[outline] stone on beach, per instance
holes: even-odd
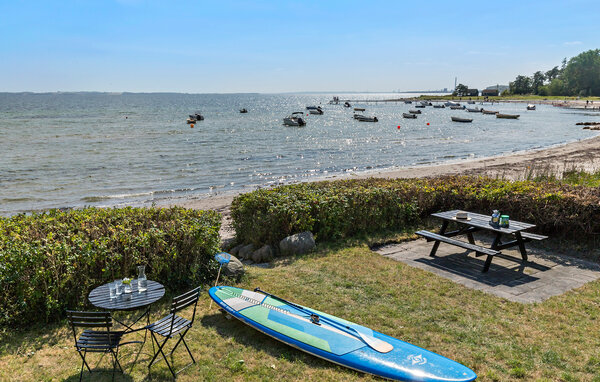
[[[307,253],[314,249],[316,245],[313,234],[307,231],[287,237],[280,241],[279,246],[281,256],[294,255]]]
[[[269,245],[264,245],[264,246],[257,250],[252,253],[251,258],[255,263],[260,263],[269,262],[273,260],[273,252],[274,252],[271,246]]]
[[[252,244],[248,244],[239,249],[238,253],[238,257],[242,259],[248,259],[254,250],[254,245]]]

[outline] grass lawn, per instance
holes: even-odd
[[[515,303],[458,285],[450,281],[372,253],[366,245],[357,244],[349,247],[322,245],[317,253],[300,258],[278,260],[271,269],[250,267],[246,277],[237,286],[249,289],[257,287],[293,301],[358,323],[454,359],[473,369],[482,381],[537,380],[557,381],[600,381],[600,282],[589,283],[581,288],[539,304],[526,305]],[[195,325],[186,338],[198,363],[179,374],[179,381],[262,381],[297,380],[336,381],[367,381],[379,379],[337,366],[284,345],[235,320],[228,320],[218,312],[214,304],[208,310],[209,300],[207,293],[203,293],[198,308]],[[17,334],[4,334],[0,341],[0,380],[42,381],[47,380],[78,380],[80,360],[74,348],[71,333],[64,324],[37,328]],[[126,345],[121,350],[120,359],[126,371],[125,378],[118,374],[116,380],[144,380],[149,378],[147,367],[151,347],[148,341],[134,364],[139,345]],[[153,366],[150,376],[158,380],[167,379],[170,375],[163,361]],[[182,367],[187,361],[185,349],[179,348],[174,358],[176,366]],[[153,313],[154,320],[164,313],[170,299],[164,297],[165,303]],[[90,379],[86,372],[84,380],[110,380],[110,373],[97,375]],[[109,358],[104,356],[99,365],[110,368]],[[88,355],[95,365],[100,355]]]

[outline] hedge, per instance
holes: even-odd
[[[0,218],[0,325],[22,326],[37,322],[50,322],[62,318],[66,308],[90,308],[87,298],[88,293],[95,287],[117,278],[137,276],[136,265],[145,264],[148,278],[163,283],[171,291],[200,284],[214,277],[216,267],[211,256],[218,251],[220,242],[219,231],[221,220],[219,213],[211,211],[198,211],[179,208],[129,208],[108,209],[90,208],[66,211],[52,210],[31,215],[19,215],[8,218]]]
[[[313,232],[319,240],[346,237],[357,233],[391,229],[401,229],[427,218],[431,213],[451,209],[460,209],[487,214],[496,209],[516,220],[521,220],[537,224],[537,232],[561,237],[591,239],[600,233],[600,190],[594,187],[574,186],[552,182],[512,181],[479,177],[452,176],[424,179],[384,179],[340,180],[298,184],[259,190],[237,196],[232,203],[232,218],[238,242],[259,244],[274,243],[289,235],[307,230]]]

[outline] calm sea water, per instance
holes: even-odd
[[[352,119],[352,109],[327,104],[334,94],[296,95],[233,94],[229,95],[199,94],[0,94],[0,214],[6,215],[40,209],[85,206],[141,205],[184,197],[206,197],[220,193],[248,190],[260,186],[301,181],[335,175],[490,156],[549,146],[590,137],[596,133],[576,127],[574,123],[590,119],[579,112],[540,105],[536,111],[525,111],[525,104],[498,104],[484,108],[522,115],[519,120],[502,120],[492,116],[458,110],[426,108],[416,120],[403,119],[402,114],[415,106],[402,103],[354,103],[352,107],[366,107],[365,115],[377,115],[379,123],[362,123]],[[307,116],[307,127],[284,127],[281,120],[291,112],[304,110],[308,105],[322,105],[326,114]],[[403,94],[335,94],[342,98],[359,99],[399,98]],[[197,111],[202,112],[206,119],[192,128],[185,123],[186,116]],[[472,124],[450,123],[450,116],[461,116],[475,119]],[[248,108],[249,114],[239,114],[240,108]]]

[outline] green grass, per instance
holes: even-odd
[[[600,337],[598,333],[600,282],[589,283],[581,288],[538,304],[523,305],[470,289],[434,275],[382,257],[370,251],[366,245],[356,244],[350,247],[332,244],[309,256],[277,260],[271,269],[249,268],[249,272],[237,286],[250,289],[258,286],[277,295],[364,325],[459,361],[477,372],[481,381],[539,380],[587,381],[600,379]],[[208,295],[204,293],[199,303],[195,325],[188,335],[189,343],[198,363],[180,373],[179,381],[277,381],[282,380],[349,381],[369,381],[377,379],[329,363],[282,344],[234,320],[228,320],[216,310],[214,303],[210,311]],[[5,333],[0,340],[0,380],[12,380],[16,376],[23,381],[77,380],[80,363],[65,323],[12,334]],[[116,380],[143,380],[149,377],[147,367],[150,355],[142,353],[134,364],[138,344],[122,348],[121,360],[127,375]],[[169,377],[166,365],[162,362],[153,367],[150,376],[158,380]],[[181,348],[174,357],[176,366],[183,366],[187,361]],[[169,299],[164,297],[164,303],[153,314],[154,319],[165,313]],[[110,374],[105,374],[91,380],[110,380]],[[148,342],[142,352],[149,353],[151,348]],[[100,364],[109,367],[106,356]]]
[[[551,100],[560,101],[567,100],[600,101],[600,97],[587,97],[565,96],[550,96],[528,95],[512,95],[508,96],[492,96],[488,97],[488,101],[503,101],[516,100],[525,101],[532,100],[530,101]],[[449,95],[437,96],[439,95],[421,95],[416,99],[431,100],[459,100],[459,98],[463,101],[471,100],[476,101],[482,101],[486,98],[482,96],[473,97],[465,96],[460,97]]]

